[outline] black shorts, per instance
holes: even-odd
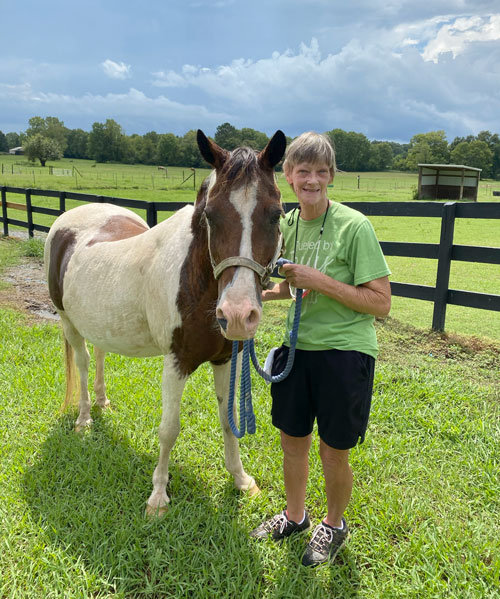
[[[373,357],[357,351],[328,350],[308,351],[296,349],[293,367],[289,375],[282,382],[271,384],[272,406],[272,421],[275,426],[290,436],[303,437],[311,433],[316,418],[320,438],[329,446],[336,449],[350,449],[364,440],[370,411],[375,362]],[[283,371],[288,355],[288,347],[282,346],[277,350],[272,369],[272,374],[276,375]]]

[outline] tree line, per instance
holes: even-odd
[[[57,117],[36,117],[29,118],[29,127],[22,133],[0,133],[0,152],[7,152],[10,148],[22,146],[29,160],[39,160],[43,166],[47,160],[55,160],[62,157],[94,160],[98,162],[110,162],[172,166],[199,167],[207,166],[201,157],[196,142],[196,130],[191,130],[182,136],[166,133],[149,132],[144,135],[126,135],[120,125],[112,119],[108,119],[103,123],[95,122],[90,132],[79,129],[69,129]],[[500,138],[498,134],[483,130],[477,136],[457,137],[449,144],[443,130],[415,134],[407,145],[390,141],[369,140],[364,134],[337,128],[324,133],[331,139],[336,151],[338,169],[351,172],[399,170],[416,171],[418,163],[441,164],[462,164],[482,169],[482,178],[500,179]],[[228,150],[244,145],[260,151],[270,140],[266,134],[250,128],[239,129],[226,122],[217,127],[214,138],[217,143]]]

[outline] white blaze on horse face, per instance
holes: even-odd
[[[262,309],[254,271],[246,267],[236,267],[235,273],[232,280],[225,288],[220,296],[217,307],[217,317],[225,319],[228,323],[224,334],[230,339],[247,339],[254,336],[260,321]],[[252,217],[257,203],[257,182],[231,192],[229,200],[240,217],[242,231],[239,252],[239,256],[253,259],[252,239],[253,221]]]

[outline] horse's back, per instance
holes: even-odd
[[[69,263],[75,251],[79,248],[93,245],[101,241],[117,241],[144,233],[150,228],[139,216],[127,209],[109,204],[86,204],[67,211],[57,218],[50,230],[45,245],[45,266],[50,296],[57,309],[63,310],[62,298],[63,292],[62,288],[65,275]]]
[[[176,304],[180,270],[190,239],[190,223],[192,210],[183,210],[152,229],[136,214],[123,208],[106,204],[92,204],[75,208],[62,215],[55,221],[46,242],[46,268],[50,295],[63,320],[69,321],[83,337],[105,350],[134,356],[155,355],[165,352],[168,348],[172,326],[178,326],[178,312]]]

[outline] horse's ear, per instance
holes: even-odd
[[[280,129],[273,136],[265,147],[260,153],[258,158],[262,166],[272,169],[279,163],[283,156],[286,148],[286,138],[284,134]]]
[[[214,142],[205,136],[205,135],[201,130],[197,130],[197,142],[201,154],[206,161],[215,168],[218,169],[224,164],[228,156],[228,152],[220,147]]]

